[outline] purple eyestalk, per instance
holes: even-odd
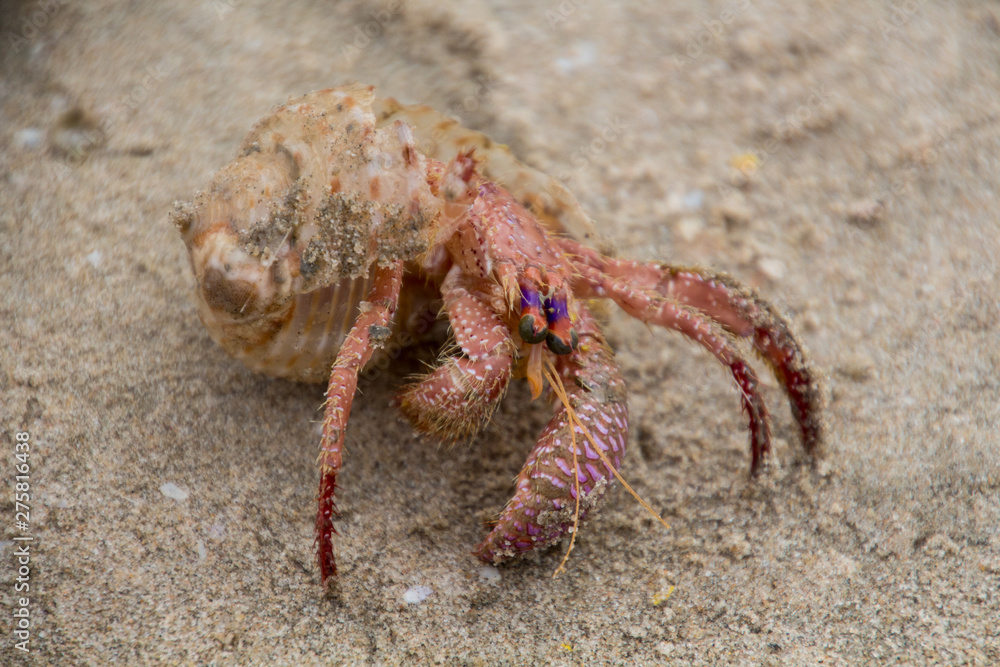
[[[545,341],[548,331],[542,309],[542,300],[538,292],[531,289],[522,287],[521,291],[522,295],[521,318],[519,324],[519,334],[526,343],[535,344]]]
[[[546,337],[546,342],[550,350],[557,355],[566,355],[572,353],[579,345],[578,334],[572,326],[572,321],[569,315],[567,303],[564,297],[553,297],[545,300],[545,308],[548,330]]]

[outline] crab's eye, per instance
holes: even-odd
[[[529,289],[522,289],[522,300],[521,317],[519,323],[519,334],[526,343],[533,344],[540,343],[545,340],[548,333],[548,328],[545,317],[542,312],[542,300],[538,293]]]
[[[565,299],[561,297],[553,297],[545,300],[545,308],[548,330],[545,341],[550,350],[557,355],[568,355],[578,348],[579,343],[578,334],[572,326],[572,321],[569,315],[567,304]]]
[[[523,315],[519,323],[519,333],[523,341],[532,344],[536,344],[546,340],[546,337],[549,332],[547,327],[543,324],[539,327],[539,320],[530,314]]]
[[[571,353],[579,346],[578,336],[575,329],[570,329],[568,342],[563,340],[559,337],[550,329],[547,334],[546,341],[548,348],[554,353],[558,355],[566,355]]]

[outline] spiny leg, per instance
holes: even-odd
[[[441,287],[444,304],[457,343],[465,356],[449,358],[421,381],[405,389],[398,399],[402,411],[418,430],[444,439],[451,440],[474,434],[488,421],[504,393],[511,375],[515,348],[508,329],[499,315],[494,312],[484,298],[462,284],[461,273],[454,266]]]
[[[723,329],[706,314],[652,290],[639,288],[630,278],[613,278],[589,266],[580,264],[576,267],[582,282],[576,293],[582,297],[609,297],[630,315],[642,321],[678,331],[699,344],[729,369],[741,392],[742,404],[748,415],[751,447],[751,474],[756,473],[770,451],[770,425],[768,411],[759,390],[759,381],[755,372],[727,336]]]
[[[357,385],[357,376],[386,335],[398,302],[403,272],[403,263],[397,260],[386,267],[375,266],[372,285],[366,302],[362,302],[361,312],[339,351],[330,376],[326,397],[319,460],[321,479],[318,497],[319,506],[316,523],[317,554],[323,583],[337,573],[331,537],[336,533],[332,520],[338,515],[334,500],[337,473],[341,466],[346,427]]]
[[[665,264],[612,259],[568,239],[560,239],[559,244],[576,262],[585,264],[612,278],[623,279],[638,287],[652,291],[703,312],[736,336],[750,339],[756,352],[770,367],[785,389],[806,451],[816,456],[822,455],[823,442],[822,399],[821,385],[817,372],[807,360],[803,348],[787,318],[753,291],[729,276],[700,268],[674,267]]]
[[[598,447],[616,470],[621,465],[627,443],[628,421],[626,387],[619,370],[592,317],[583,304],[579,304],[576,325],[579,338],[579,348],[570,355],[557,357],[558,371],[568,393],[569,407],[561,401],[537,442],[516,480],[516,493],[507,504],[494,528],[474,552],[482,561],[498,563],[525,552],[554,543],[597,505],[614,474],[593,447]],[[579,494],[579,517],[576,512]]]

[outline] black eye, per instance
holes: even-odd
[[[574,330],[572,333],[571,344],[568,344],[564,341],[553,332],[549,330],[545,339],[548,347],[552,352],[558,355],[567,355],[573,352],[575,346],[572,343],[577,338]]]
[[[538,319],[533,314],[526,314],[521,317],[519,324],[519,333],[523,341],[533,345],[541,342],[546,339],[547,334],[549,334],[548,327],[544,323],[540,324]]]

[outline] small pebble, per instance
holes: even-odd
[[[783,278],[786,272],[786,265],[782,260],[775,258],[761,258],[758,262],[758,268],[769,280],[777,281]]]
[[[478,573],[480,580],[487,583],[496,584],[500,582],[502,578],[499,570],[495,566],[489,565],[480,566]]]
[[[737,198],[731,198],[712,208],[712,218],[713,224],[723,226],[729,231],[748,226],[752,218],[752,212],[749,207],[744,204]]]
[[[674,226],[674,231],[681,240],[688,242],[693,241],[703,228],[703,222],[698,218],[689,216],[680,219]]]
[[[420,604],[430,596],[433,592],[431,588],[426,586],[419,585],[409,588],[403,595],[404,602],[411,605]]]
[[[75,107],[64,113],[49,134],[49,144],[57,154],[76,159],[81,159],[98,147],[104,144],[106,137],[97,120],[79,108]]]
[[[701,190],[694,190],[684,195],[683,202],[684,207],[691,209],[700,209],[704,202],[704,192]]]
[[[849,287],[843,294],[840,300],[843,303],[849,305],[856,305],[862,303],[866,300],[866,294],[860,287]]]
[[[847,357],[842,364],[837,367],[839,373],[856,382],[863,382],[873,377],[875,364],[871,358],[858,352]]]
[[[25,128],[15,133],[13,139],[13,143],[15,147],[23,149],[32,150],[39,148],[42,144],[46,135],[43,130],[36,128]]]
[[[167,497],[179,501],[185,501],[189,496],[189,492],[182,488],[171,482],[168,482],[161,485],[159,489],[162,494]]]
[[[1000,575],[1000,557],[993,558],[981,561],[979,566],[982,571],[987,573]]]
[[[847,217],[850,222],[863,227],[869,227],[873,226],[884,218],[886,209],[884,204],[874,199],[866,199],[852,203],[847,209]]]
[[[752,555],[752,549],[750,544],[743,536],[737,535],[731,535],[724,537],[720,546],[720,551],[724,554],[730,556],[737,561],[747,558]]]
[[[938,533],[929,538],[923,547],[924,551],[933,555],[939,558],[956,555],[960,552],[961,548],[952,540],[946,535]]]
[[[664,656],[668,656],[673,652],[675,647],[673,643],[664,641],[658,643],[655,650],[660,654]]]

